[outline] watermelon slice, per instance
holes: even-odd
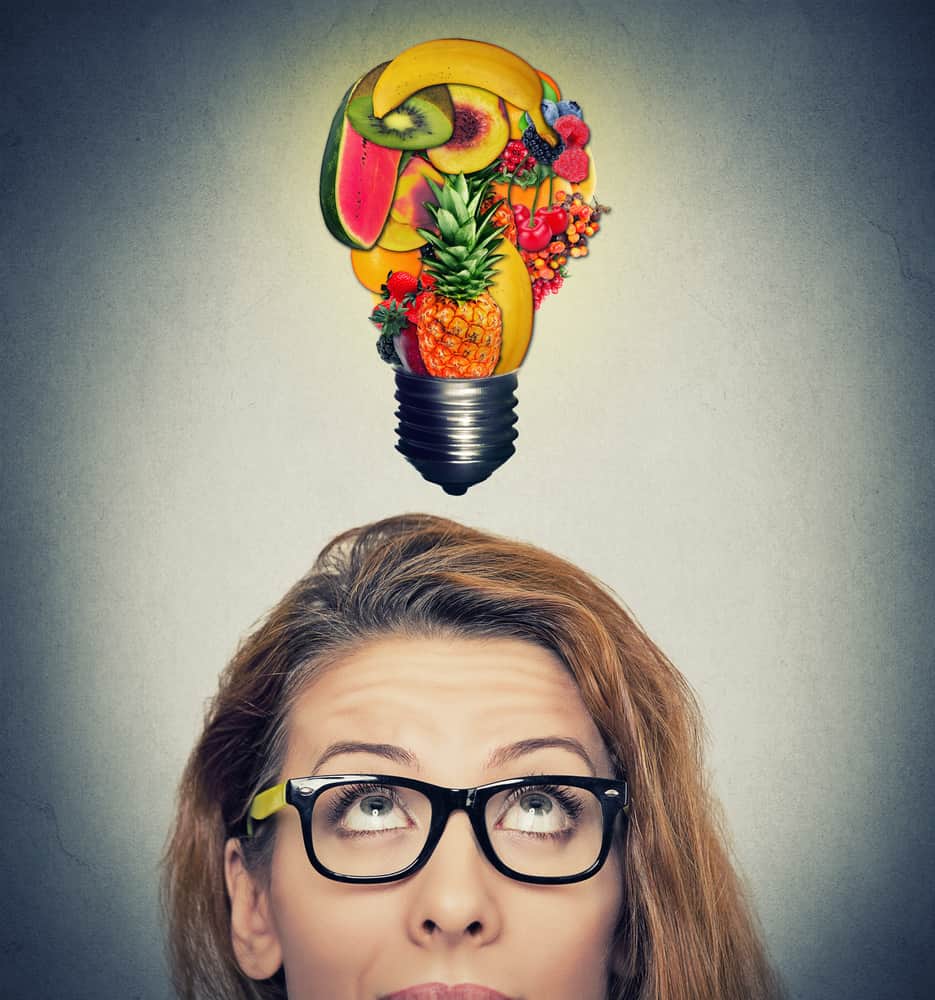
[[[346,117],[346,107],[355,88],[351,87],[345,96],[332,122],[322,161],[319,196],[323,217],[330,232],[341,242],[353,248],[368,249],[374,246],[383,229],[394,200],[398,168],[403,151],[378,145],[358,134]]]

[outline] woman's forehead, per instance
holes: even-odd
[[[301,765],[309,769],[327,752],[343,743],[383,744],[411,751],[418,761],[412,770],[420,770],[424,759],[458,759],[475,768],[488,766],[499,749],[521,742],[555,738],[554,745],[538,750],[537,769],[547,761],[572,764],[582,755],[572,748],[576,742],[601,773],[609,767],[606,751],[568,670],[555,654],[539,645],[515,639],[419,638],[392,637],[374,641],[336,662],[303,691],[290,712],[286,772]],[[350,754],[338,759],[352,763]]]

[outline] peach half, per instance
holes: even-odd
[[[484,89],[461,84],[449,84],[449,89],[454,107],[455,121],[452,137],[447,143],[427,150],[427,157],[437,169],[448,174],[469,173],[482,169],[494,161],[501,153],[510,137],[510,124],[503,101],[496,95]]]

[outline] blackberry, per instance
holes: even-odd
[[[530,125],[523,133],[523,142],[530,154],[540,163],[549,166],[553,161],[564,149],[564,142],[560,140],[558,145],[554,147],[550,146],[537,132],[534,125]]]
[[[399,365],[400,361],[395,348],[393,337],[389,335],[381,335],[376,341],[376,347],[381,360],[390,364]]]

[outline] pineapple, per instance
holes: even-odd
[[[476,378],[492,375],[500,356],[502,321],[500,309],[488,291],[494,279],[495,263],[501,255],[494,253],[504,230],[493,221],[496,205],[481,216],[478,211],[490,181],[489,177],[481,176],[468,181],[462,173],[456,177],[446,176],[442,188],[429,181],[438,204],[425,203],[438,226],[439,234],[420,228],[419,233],[434,247],[434,257],[425,261],[424,268],[435,280],[434,288],[421,294],[418,301],[417,335],[420,352],[430,375],[448,378]]]

